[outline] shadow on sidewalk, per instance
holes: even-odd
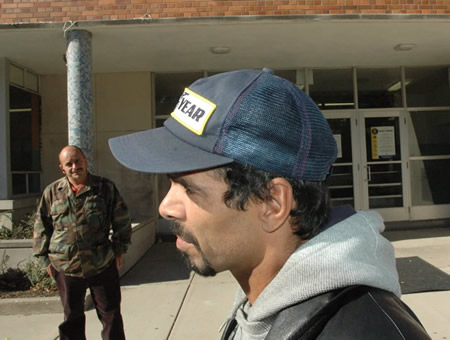
[[[137,262],[135,266],[128,271],[121,279],[121,286],[137,285],[149,283],[164,282],[170,281],[185,280],[190,278],[190,272],[184,260],[177,250],[174,242],[158,242],[153,245],[142,258]]]
[[[450,225],[442,227],[425,227],[427,226],[422,227],[407,229],[393,229],[385,231],[382,235],[392,242],[392,241],[409,240],[427,238],[450,237]]]

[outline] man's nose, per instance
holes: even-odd
[[[161,202],[159,206],[159,212],[162,217],[168,220],[176,219],[181,220],[183,219],[185,214],[183,205],[179,197],[179,194],[174,186],[172,185],[169,191]]]

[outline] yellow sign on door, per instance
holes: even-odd
[[[371,135],[371,139],[372,159],[379,159],[384,157],[395,156],[396,152],[395,147],[395,132],[393,126],[380,126],[376,127],[370,127]]]

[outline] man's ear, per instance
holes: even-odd
[[[59,165],[59,169],[60,168],[63,174],[65,174],[65,172],[63,167],[60,163]]]
[[[284,178],[276,177],[269,184],[271,198],[263,203],[264,209],[262,218],[263,220],[263,229],[267,232],[273,232],[279,229],[289,219],[290,213],[294,205],[293,192],[291,184]]]

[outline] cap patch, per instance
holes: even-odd
[[[207,122],[216,108],[216,104],[203,97],[187,88],[181,96],[174,110],[171,114],[172,117],[185,127],[198,135],[202,135]]]

